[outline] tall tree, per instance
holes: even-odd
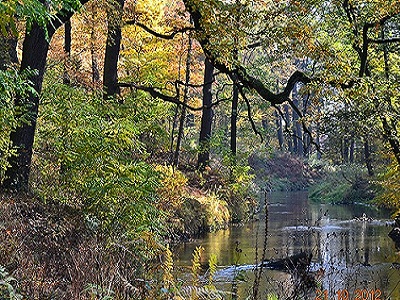
[[[66,84],[70,84],[71,82],[67,69],[71,56],[71,52],[72,34],[71,36],[72,28],[71,21],[67,20],[64,25],[65,30],[64,35],[64,50],[66,58],[65,57],[66,62],[64,68],[65,68],[64,72],[63,83]]]
[[[200,133],[199,142],[199,151],[198,158],[197,167],[201,172],[209,164],[210,148],[210,141],[211,135],[213,114],[212,105],[212,87],[214,67],[207,57],[205,60],[204,74],[203,97],[203,105],[202,112]]]
[[[118,61],[120,50],[122,36],[121,31],[123,11],[125,0],[108,0],[107,17],[108,27],[106,47],[104,65],[103,82],[104,88],[104,100],[114,96],[119,92],[118,81]]]
[[[22,55],[20,70],[37,70],[28,77],[33,84],[36,93],[31,93],[26,96],[20,96],[15,99],[15,105],[23,113],[27,109],[30,117],[29,123],[24,123],[17,127],[10,137],[12,144],[17,148],[17,152],[15,156],[10,157],[9,162],[10,167],[6,171],[6,177],[3,183],[3,188],[18,190],[27,190],[32,158],[33,144],[39,105],[39,97],[42,87],[43,79],[49,47],[49,43],[55,32],[59,28],[74,14],[75,10],[79,8],[76,1],[69,3],[66,1],[66,6],[57,12],[50,16],[47,24],[40,24],[34,19],[29,27],[28,25],[23,44]],[[78,4],[84,4],[89,0],[80,0]],[[45,0],[40,0],[40,5],[45,6]]]

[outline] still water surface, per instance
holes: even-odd
[[[304,251],[312,253],[311,271],[323,270],[319,287],[323,293],[320,300],[334,299],[377,300],[400,299],[400,254],[396,250],[392,241],[387,235],[391,228],[389,212],[382,212],[364,205],[334,205],[314,203],[308,200],[307,192],[293,192],[289,193],[275,193],[267,194],[268,219],[266,260],[280,259]],[[182,245],[177,249],[177,265],[190,267],[193,250],[200,245],[206,249],[202,259],[206,265],[210,253],[217,254],[219,270],[214,278],[220,289],[230,290],[234,276],[240,269],[246,274],[247,282],[239,283],[239,293],[244,297],[250,294],[255,266],[260,262],[265,233],[265,211],[260,214],[259,220],[247,224],[208,234],[202,238]],[[266,294],[274,293],[283,297],[290,291],[290,273],[264,269],[260,289],[263,300]],[[316,299],[316,291],[310,291],[311,299]],[[347,297],[343,291],[349,292]],[[382,296],[377,296],[380,291]]]

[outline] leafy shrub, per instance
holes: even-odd
[[[139,116],[130,108],[134,99],[127,99],[124,104],[105,100],[95,95],[90,95],[84,90],[74,89],[61,84],[52,84],[51,88],[44,88],[42,111],[39,121],[35,161],[36,170],[41,170],[35,174],[34,189],[45,199],[55,199],[83,209],[86,213],[93,229],[98,229],[115,234],[122,233],[134,238],[137,233],[162,228],[157,207],[158,200],[156,191],[160,183],[160,175],[152,166],[144,161],[147,156],[146,147],[141,141],[141,134],[147,130],[146,122],[141,122]]]
[[[395,211],[394,215],[399,214],[400,212],[400,167],[397,163],[393,162],[379,177],[378,183],[382,188],[375,200],[379,204],[394,210]]]
[[[155,169],[161,173],[161,187],[158,188],[157,191],[160,197],[159,207],[165,211],[169,211],[171,210],[175,211],[180,208],[184,200],[185,190],[186,185],[188,181],[187,177],[179,170],[175,169],[171,166],[162,165],[158,165]]]
[[[4,179],[5,172],[8,166],[8,158],[15,154],[15,149],[12,145],[10,139],[10,135],[20,124],[29,122],[29,115],[25,113],[25,107],[17,107],[13,104],[16,96],[23,97],[29,93],[35,94],[36,93],[32,86],[31,82],[27,80],[28,75],[32,73],[32,71],[19,72],[15,69],[10,68],[7,70],[0,70],[0,122],[1,126],[0,131],[0,184]]]
[[[326,171],[326,176],[316,184],[311,187],[309,193],[309,198],[314,201],[328,203],[340,203],[363,202],[371,201],[371,194],[369,190],[369,183],[363,178],[366,172],[360,165],[341,165]]]

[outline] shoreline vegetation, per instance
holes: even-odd
[[[46,199],[34,194],[22,194],[2,193],[0,202],[1,210],[0,223],[1,253],[0,264],[3,268],[3,278],[12,278],[9,288],[16,294],[29,295],[36,299],[53,299],[74,298],[79,294],[82,298],[113,293],[117,300],[119,296],[136,294],[145,299],[152,297],[160,298],[165,291],[166,277],[166,262],[169,243],[178,243],[210,230],[218,230],[232,223],[240,223],[248,221],[257,211],[258,207],[256,189],[253,182],[266,184],[260,189],[267,189],[272,186],[288,190],[305,189],[311,186],[311,196],[325,197],[321,185],[326,186],[333,184],[339,175],[323,174],[321,165],[312,166],[298,158],[287,154],[281,154],[268,159],[252,156],[249,161],[252,169],[248,169],[248,178],[240,184],[210,168],[201,173],[191,170],[180,170],[164,165],[157,165],[155,169],[162,174],[160,184],[156,191],[160,200],[156,207],[163,212],[159,216],[163,221],[133,234],[125,233],[119,228],[104,228],[91,214],[72,203],[63,203],[54,199]],[[347,187],[356,191],[360,195],[371,188],[371,184],[364,188],[364,182],[355,181],[353,185],[347,182]],[[345,197],[340,201],[331,201],[337,204],[346,204],[350,194],[348,190],[341,193]],[[2,284],[0,291],[0,295],[6,293]],[[340,192],[333,192],[336,197]],[[272,174],[267,179],[266,174]],[[325,190],[333,191],[331,187]],[[350,198],[354,201],[359,198]]]

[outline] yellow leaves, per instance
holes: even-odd
[[[175,170],[172,166],[160,165],[155,166],[156,171],[160,172],[162,176],[161,187],[157,191],[160,197],[160,205],[163,210],[167,211],[171,209],[178,209],[182,204],[184,200],[183,197],[185,193],[185,187],[188,180],[184,174],[180,170]]]
[[[162,266],[163,272],[163,280],[164,286],[168,291],[170,288],[174,281],[173,272],[173,264],[174,266],[173,260],[173,256],[171,251],[169,245],[167,245],[165,251],[165,258],[164,262]]]
[[[201,267],[201,256],[205,249],[201,246],[197,246],[193,253],[192,266],[191,271],[193,286],[197,286],[199,282],[199,278],[198,277]],[[197,298],[195,294],[193,294],[193,299],[196,299]]]

